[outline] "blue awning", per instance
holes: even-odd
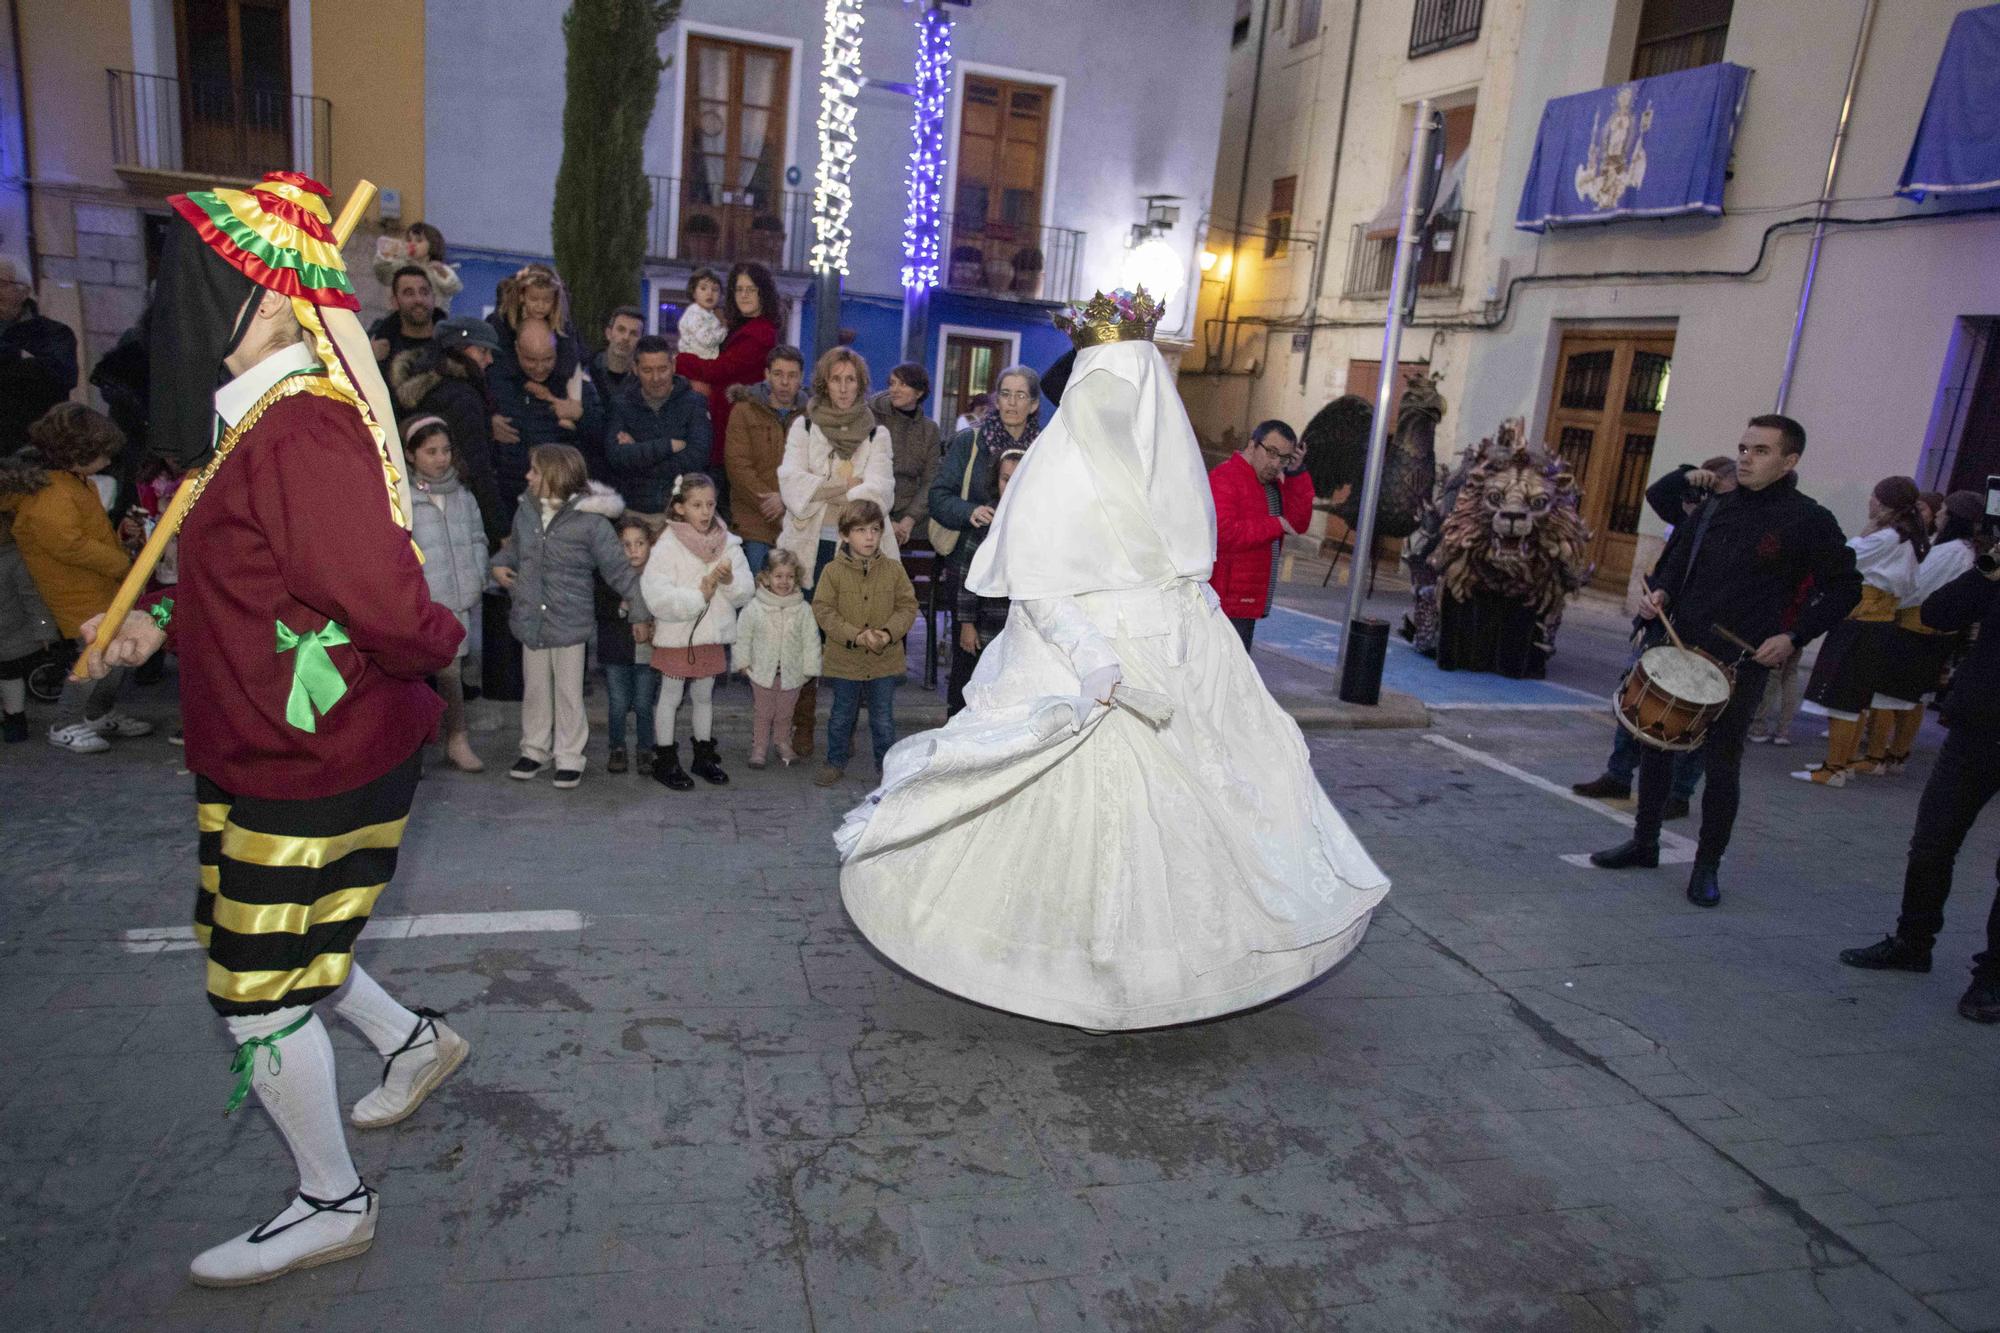
[[[1952,25],[1897,192],[1919,200],[1930,194],[1955,194],[2000,189],[2000,4],[1960,12]]]
[[[1751,71],[1735,64],[1719,63],[1551,100],[1545,107],[1515,226],[1540,233],[1548,228],[1629,218],[1721,213],[1726,170]]]

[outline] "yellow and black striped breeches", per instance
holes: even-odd
[[[223,1016],[267,1013],[286,1006],[310,1004],[336,990],[347,978],[353,945],[392,875],[420,772],[420,751],[394,770],[359,788],[320,799],[288,800],[236,797],[205,778],[197,778],[200,877],[193,928],[207,952],[207,989],[211,1004]]]

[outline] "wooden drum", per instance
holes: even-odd
[[[1700,747],[1708,729],[1729,704],[1734,684],[1734,673],[1705,652],[1662,644],[1645,652],[1629,671],[1613,700],[1618,721],[1641,742],[1661,750],[1690,751]]]

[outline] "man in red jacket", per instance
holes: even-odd
[[[1217,551],[1211,581],[1223,609],[1241,636],[1246,652],[1251,646],[1257,621],[1268,615],[1276,586],[1278,553],[1284,536],[1302,534],[1310,524],[1314,491],[1295,432],[1286,423],[1273,419],[1258,424],[1245,448],[1209,473],[1217,520]]]
[[[201,1286],[242,1286],[362,1253],[373,1241],[379,1204],[350,1159],[336,1086],[332,1048],[313,1006],[325,998],[386,1057],[382,1084],[357,1102],[350,1119],[364,1129],[402,1120],[464,1059],[468,1045],[431,1011],[403,1008],[353,961],[352,948],[393,871],[420,772],[420,752],[443,706],[424,678],[450,664],[463,632],[451,612],[432,602],[404,518],[395,456],[356,376],[375,374],[360,337],[344,352],[339,332],[355,301],[328,226],[324,185],[277,172],[248,192],[221,189],[176,196],[152,316],[155,447],[193,467],[196,498],[179,529],[179,581],[172,599],[128,617],[102,655],[88,654],[89,674],[137,664],[170,642],[180,656],[186,763],[195,776],[200,870],[193,929],[205,951],[208,998],[237,1043],[232,1110],[253,1087],[296,1159],[299,1191],[275,1218],[196,1257],[190,1275]]]

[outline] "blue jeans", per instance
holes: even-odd
[[[637,748],[642,750],[651,745],[655,736],[654,710],[661,688],[661,677],[646,661],[627,664],[605,663],[609,711],[609,744],[613,749],[625,748],[627,712],[635,712],[637,721]]]
[[[1630,786],[1646,749],[1623,725],[1616,725],[1611,753],[1606,764],[1606,772]],[[1704,762],[1701,749],[1675,753],[1670,798],[1679,801],[1690,801],[1703,776]]]
[[[753,578],[761,573],[773,547],[771,543],[744,540],[743,547],[746,563]]]
[[[827,677],[826,682],[832,689],[832,703],[828,724],[826,762],[833,769],[844,769],[850,760],[853,735],[864,699],[867,707],[871,737],[878,768],[896,739],[893,712],[894,693],[898,680],[894,677],[863,681]]]

